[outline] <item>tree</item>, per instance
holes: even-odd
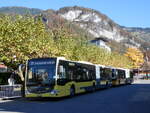
[[[34,17],[30,17],[30,16],[25,17],[18,15],[13,17],[11,16],[5,15],[0,18],[0,60],[5,62],[8,65],[12,67],[16,67],[17,63],[22,63],[26,61],[27,59],[35,57],[51,56],[51,52],[53,49],[53,40],[50,40],[51,36],[50,33],[47,32],[45,28],[45,26],[40,19],[35,19]],[[13,60],[13,56],[16,56],[16,60],[14,63]]]
[[[139,68],[144,62],[144,55],[143,54],[139,49],[135,48],[128,48],[125,54],[125,56],[129,57],[133,62],[134,69],[135,68]]]
[[[68,59],[78,61],[87,61],[95,64],[99,64],[112,66],[117,67],[124,67],[122,68],[128,67],[126,68],[131,67],[131,63],[128,57],[121,55],[118,53],[111,53],[107,52],[103,49],[93,45],[89,44],[85,36],[80,35],[73,33],[67,29],[63,26],[58,27],[57,29],[53,28],[54,29],[48,29],[42,21],[41,18],[28,16],[24,17],[19,15],[15,16],[2,15],[4,16],[0,16],[0,61],[4,61],[7,66],[15,68],[18,64],[23,63],[27,60],[31,58],[44,57],[56,57],[63,56],[67,58]],[[15,62],[13,62],[14,60],[14,55],[15,57]]]

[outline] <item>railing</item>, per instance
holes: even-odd
[[[0,99],[4,99],[13,98],[22,97],[22,91],[21,93],[22,85],[21,84],[17,84],[12,86],[8,85],[0,85]]]

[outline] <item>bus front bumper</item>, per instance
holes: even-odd
[[[64,94],[57,90],[52,90],[51,92],[45,93],[29,93],[29,92],[25,94],[25,97],[27,98],[31,98],[34,97],[32,98],[37,97],[61,97],[66,96]]]

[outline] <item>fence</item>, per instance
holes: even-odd
[[[0,99],[4,99],[13,98],[21,97],[22,95],[21,88],[22,90],[22,85],[20,84],[18,84],[16,85],[11,86],[7,85],[0,85]]]

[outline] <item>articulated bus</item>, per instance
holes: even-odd
[[[111,80],[112,76],[112,72],[111,68],[108,67],[103,65],[97,65],[96,68],[96,79],[98,82],[97,83],[97,87],[100,88],[107,88],[112,86],[112,78]]]
[[[96,89],[102,88],[106,88],[112,86],[113,71],[112,68],[105,66],[92,64],[92,63],[80,61],[71,61],[60,57],[55,57],[57,58],[36,58],[28,60],[26,65],[25,78],[25,97],[56,97],[73,96],[76,94],[85,92],[89,91],[93,91]],[[121,73],[117,68],[117,73]],[[117,74],[119,75],[121,81],[121,74]],[[124,74],[126,73],[121,72]]]
[[[126,75],[125,70],[126,69],[116,68],[111,69],[113,70],[112,84],[112,85],[116,86],[114,85],[122,85],[126,83],[126,77],[125,73]]]
[[[131,84],[133,81],[133,79],[131,71],[128,69],[120,68],[116,68],[112,67],[112,85],[115,86],[127,84]]]
[[[95,65],[90,63],[77,62],[69,61],[58,57],[56,58],[48,58],[32,59],[27,62],[26,74],[25,81],[25,97],[55,97],[72,96],[76,94],[95,89],[96,83],[95,69]]]

